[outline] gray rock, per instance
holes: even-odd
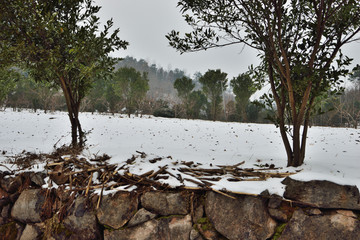
[[[306,209],[305,211],[307,215],[313,216],[314,215],[322,215],[321,209],[320,211],[318,208],[309,208],[311,209]]]
[[[11,212],[11,216],[21,222],[26,223],[34,223],[39,222],[41,221],[41,217],[40,215],[41,211],[41,207],[43,206],[45,200],[45,196],[42,193],[40,189],[27,189],[22,192],[19,197],[16,201],[13,207]]]
[[[140,209],[140,210],[135,213],[135,214],[130,220],[127,225],[127,227],[132,227],[136,225],[140,224],[153,219],[156,218],[157,215],[150,212],[143,208]]]
[[[353,211],[343,210],[336,210],[336,213],[346,216],[350,217],[357,218],[357,217],[354,213]]]
[[[138,207],[138,198],[137,194],[132,193],[128,192],[120,192],[120,191],[112,196],[104,196],[101,203],[99,208],[97,211],[97,216],[100,224],[108,226],[115,229],[118,229],[125,225],[134,215]]]
[[[344,214],[335,213],[328,215],[320,216],[322,215],[309,216],[305,214],[301,209],[295,211],[292,218],[287,225],[279,239],[284,240],[297,240],[308,239],[327,240],[350,239],[360,239],[360,221],[356,218],[343,215]]]
[[[17,176],[13,178],[12,177],[6,178],[4,178],[1,182],[1,187],[7,192],[12,194],[13,193],[17,192],[20,187],[21,187],[22,183],[22,179],[20,175]]]
[[[9,204],[4,206],[3,206],[0,213],[0,225],[6,224],[5,223],[9,220],[11,212],[11,205]]]
[[[268,206],[269,208],[276,209],[280,208],[282,202],[282,198],[281,197],[276,195],[272,195],[270,199],[269,198]]]
[[[95,239],[100,239],[100,234],[95,214],[94,215],[93,210],[89,205],[87,199],[81,196],[76,199],[74,204],[70,211],[69,215],[64,219],[63,224],[66,229],[69,235],[71,235],[70,239],[82,239],[86,240]]]
[[[40,186],[40,187],[45,184],[44,178],[46,177],[46,174],[42,172],[35,172],[37,173],[32,173],[30,174],[30,178],[31,182],[32,182],[38,186]]]
[[[283,222],[287,222],[288,219],[287,214],[282,211],[278,209],[274,209],[270,208],[268,210],[271,217],[278,221]]]
[[[251,196],[240,195],[233,199],[223,195],[209,191],[206,196],[206,202],[205,209],[206,215],[213,224],[217,231],[228,239],[267,239],[273,235],[276,227],[276,222],[271,218],[267,212],[267,209],[262,199]]]
[[[9,197],[1,199],[0,200],[0,209],[4,206],[8,204],[10,201]]]
[[[186,240],[190,238],[190,233],[192,229],[191,217],[192,216],[188,215],[184,217],[177,217],[157,219],[151,220],[144,223],[131,228],[127,228],[122,230],[115,230],[111,231],[107,230],[104,231],[104,240],[143,240],[158,239],[181,240]]]
[[[190,233],[192,229],[192,222],[191,217],[192,216],[188,215],[182,218],[180,217],[176,217],[169,219],[161,219],[162,224],[169,227],[164,229],[166,230],[161,233],[166,237],[163,239],[181,240],[190,239]]]
[[[185,215],[189,213],[189,196],[186,192],[174,193],[152,192],[147,192],[142,195],[141,199],[141,203],[143,207],[151,211],[159,214],[164,216],[171,215]]]
[[[345,185],[341,185],[327,181],[323,181],[315,180],[307,182],[303,182],[291,179],[292,178],[287,177],[282,183],[286,185],[284,196],[285,198],[294,200],[312,205],[319,208],[323,208],[338,209],[338,208],[355,210],[360,210],[360,203],[359,201],[360,197],[358,188],[355,186]]]
[[[144,223],[135,227],[122,230],[110,230],[112,231],[106,230],[104,232],[104,240],[142,240],[159,239],[157,238],[158,230],[158,221],[156,220],[152,220]]]
[[[1,188],[0,189],[0,200],[4,200],[9,198],[9,194],[4,190]]]
[[[4,218],[9,218],[10,216],[11,205],[9,204],[5,206],[4,205],[1,211],[1,217]]]
[[[41,239],[41,234],[42,234],[38,227],[35,227],[37,226],[31,224],[27,224],[23,232],[22,233],[20,240],[37,240]]]
[[[196,223],[197,223],[199,219],[203,217],[204,213],[204,206],[202,205],[200,205],[195,209],[194,214],[193,222]]]
[[[201,237],[200,233],[196,230],[194,229],[192,229],[190,233],[190,238],[188,239],[193,240],[195,240]]]

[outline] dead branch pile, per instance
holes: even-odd
[[[234,165],[217,165],[218,168],[195,168],[189,167],[179,168],[179,171],[186,174],[196,178],[199,182],[189,179],[185,179],[189,181],[194,182],[200,186],[205,187],[209,187],[215,182],[219,181],[224,178],[231,182],[250,181],[264,181],[270,178],[283,178],[295,174],[290,172],[279,172],[280,168],[275,168],[275,166],[271,165],[267,167],[254,169],[255,168],[239,168],[239,166],[246,162],[242,162]]]
[[[281,172],[281,168],[277,168],[272,164],[259,165],[255,168],[240,168],[246,162],[241,162],[234,165],[217,165],[204,168],[202,164],[191,161],[179,161],[173,160],[171,156],[150,158],[146,153],[137,151],[131,158],[122,163],[123,165],[109,163],[110,157],[105,154],[101,156],[95,156],[91,160],[81,156],[79,152],[67,152],[65,149],[48,155],[44,154],[37,156],[33,154],[28,154],[24,157],[18,157],[11,163],[21,165],[21,169],[24,169],[28,163],[34,164],[35,158],[46,163],[45,168],[49,179],[47,185],[50,188],[56,184],[65,192],[70,193],[77,193],[87,195],[95,190],[100,192],[100,197],[104,191],[121,188],[122,189],[129,189],[136,186],[137,191],[158,190],[162,190],[173,188],[167,184],[167,179],[177,180],[179,187],[176,188],[195,189],[212,189],[212,186],[217,182],[224,179],[231,182],[250,181],[264,181],[270,178],[282,178],[296,173],[289,172]],[[134,174],[134,170],[133,165],[142,166],[150,163],[150,167],[146,172]]]
[[[45,168],[47,169],[50,180],[59,185],[67,185],[65,192],[71,192],[75,191],[79,192],[83,192],[88,196],[89,191],[94,189],[109,190],[122,186],[127,189],[135,185],[138,187],[151,187],[161,191],[169,186],[156,181],[159,173],[162,173],[165,167],[156,172],[151,171],[138,176],[127,171],[122,171],[122,175],[118,172],[122,170],[127,166],[118,167],[118,165],[110,164],[106,161],[110,158],[106,155],[103,156],[88,160],[87,159],[76,156],[63,157],[48,163],[47,163]]]
[[[216,168],[200,168],[200,164],[185,161],[169,163],[159,166],[158,170],[153,170],[140,174],[136,174],[132,173],[129,167],[139,159],[153,164],[166,159],[172,159],[170,156],[165,158],[158,157],[153,159],[143,160],[148,156],[142,152],[138,152],[134,155],[121,166],[109,164],[107,160],[111,158],[106,155],[89,160],[75,156],[67,157],[60,157],[46,165],[50,179],[59,185],[65,184],[68,186],[65,191],[73,191],[84,192],[86,196],[90,191],[96,189],[107,190],[111,190],[122,186],[124,190],[135,186],[139,189],[150,189],[163,190],[171,187],[167,184],[162,182],[161,179],[175,178],[185,188],[186,184],[185,181],[196,184],[201,189],[207,189],[222,179],[233,182],[246,181],[264,181],[270,178],[282,178],[294,174],[290,172],[280,172],[281,168],[277,168],[273,165],[261,168],[239,168],[244,162],[233,165],[217,165]]]

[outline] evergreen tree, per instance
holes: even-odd
[[[149,88],[148,79],[146,73],[141,73],[137,71],[133,68],[124,67],[117,70],[114,74],[114,79],[113,77],[114,82],[113,86],[116,94],[118,96],[124,101],[127,113],[130,118],[130,114],[134,113],[139,110]]]
[[[192,107],[190,101],[191,101],[190,97],[191,93],[195,86],[195,85],[191,79],[185,76],[184,77],[176,79],[174,83],[174,87],[177,91],[179,96],[183,103],[187,119],[188,117],[189,119],[191,114],[190,112]]]
[[[236,104],[238,109],[240,113],[241,121],[246,122],[248,119],[246,111],[249,100],[252,94],[254,94],[256,91],[255,83],[253,81],[249,73],[244,73],[235,77],[231,80],[230,85],[232,88],[235,95]]]
[[[218,70],[208,70],[203,76],[199,78],[199,81],[202,85],[202,89],[205,95],[206,95],[210,102],[210,107],[209,112],[210,110],[210,116],[213,121],[216,121],[221,110],[221,104],[223,100],[223,96],[222,95],[224,91],[227,87],[227,74],[222,72],[219,68]]]

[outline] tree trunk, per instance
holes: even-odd
[[[303,157],[301,153],[300,128],[300,124],[298,123],[294,123],[293,128],[293,151],[292,158],[288,160],[288,166],[297,167],[302,165],[304,160],[304,155]]]
[[[79,119],[78,118],[79,108],[79,104],[76,104],[74,100],[73,99],[72,94],[64,78],[60,77],[61,88],[62,88],[66,102],[69,117],[71,125],[71,131],[72,141],[71,145],[74,147],[82,147],[84,143],[84,139],[83,141],[84,136]]]
[[[286,134],[285,123],[283,118],[283,116],[281,120],[280,118],[279,129],[280,127],[280,132],[284,145],[287,155],[287,160],[288,164],[286,165],[290,166],[290,164],[293,158],[293,152],[290,145],[287,133]]]
[[[80,102],[72,102],[73,109],[74,119],[75,120],[78,133],[78,137],[79,143],[78,147],[83,147],[84,143],[84,131],[83,133],[82,128],[78,116],[79,118]]]
[[[217,106],[216,96],[213,95],[212,104],[212,120],[215,121],[216,121],[217,116],[216,112],[217,114],[216,104]]]

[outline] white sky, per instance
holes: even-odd
[[[174,49],[169,46],[168,41],[164,36],[172,30],[176,30],[183,33],[190,30],[180,13],[180,9],[176,7],[178,0],[95,0],[95,3],[103,7],[99,14],[101,21],[105,22],[112,17],[114,22],[114,27],[120,28],[120,38],[129,42],[130,44],[128,49],[115,53],[115,56],[120,57],[131,56],[140,59],[146,59],[150,64],[154,63],[164,68],[178,68],[185,71],[191,75],[197,71],[203,73],[210,69],[220,69],[224,72],[228,73],[230,79],[235,76],[246,71],[251,64],[257,65],[259,61],[257,57],[257,52],[249,47],[243,49],[243,45],[232,46],[219,49],[211,49],[205,52],[189,53],[181,55]],[[354,58],[353,65],[360,64],[360,41],[344,48],[344,53],[350,57]]]

